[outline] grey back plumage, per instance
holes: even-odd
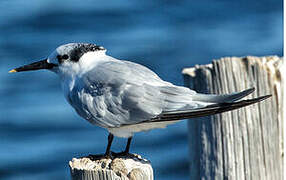
[[[182,109],[186,106],[191,107],[189,106],[197,107],[199,103],[194,103],[191,105],[191,95],[196,93],[193,91],[184,87],[175,86],[172,84],[162,80],[153,72],[147,68],[138,64],[126,61],[121,61],[115,60],[100,63],[93,69],[85,74],[77,80],[76,84],[78,84],[70,93],[68,99],[70,103],[82,117],[97,125],[105,127],[118,127],[122,125],[131,124],[142,122],[155,117],[165,111],[169,111],[178,109]]]
[[[214,105],[225,103],[231,103],[244,97],[254,91],[253,88],[241,92],[224,95],[213,95],[199,94],[194,91],[184,87],[174,85],[168,82],[162,80],[153,72],[147,68],[138,64],[127,61],[122,61],[110,58],[110,60],[98,63],[94,68],[84,74],[79,78],[77,78],[75,84],[77,84],[68,95],[68,102],[75,108],[79,115],[91,122],[100,126],[110,128],[128,125],[157,120],[161,121],[162,117],[166,117],[162,120],[168,121],[168,117],[173,117],[174,115],[181,115],[175,120],[193,116],[188,113],[194,113],[197,117],[197,111],[204,111],[203,115],[210,114]],[[217,112],[224,112],[221,109]]]

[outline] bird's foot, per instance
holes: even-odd
[[[106,153],[102,156],[104,156],[104,158],[109,159],[113,159],[113,152],[110,152]]]
[[[96,161],[94,160],[109,159],[114,159],[113,154],[115,152],[108,152],[104,154],[100,154],[94,155],[95,154],[90,154],[86,157],[91,158],[89,159]]]
[[[107,156],[102,154],[98,155],[89,154],[87,157],[93,161],[102,159],[107,158]]]
[[[93,155],[91,154],[87,156],[89,158],[94,161],[96,160],[105,159],[110,159],[112,160],[116,158],[123,157],[132,157],[135,155],[133,154],[132,154],[126,151],[121,151],[123,152],[117,152],[119,153],[113,152],[111,152],[103,154],[97,155]]]

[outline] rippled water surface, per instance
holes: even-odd
[[[163,79],[179,85],[183,84],[181,72],[182,68],[202,64],[210,63],[212,59],[224,56],[267,55],[282,55],[282,0],[242,1],[213,1],[209,0],[201,1],[154,1],[84,1],[74,0],[64,1],[32,0],[28,1],[18,0],[11,1],[3,0],[0,3],[0,98],[0,179],[69,179],[68,161],[75,157],[104,152],[107,142],[107,132],[103,129],[91,125],[77,115],[64,99],[60,86],[59,80],[55,74],[45,71],[10,74],[6,73],[12,68],[27,63],[44,58],[59,45],[70,42],[89,42],[99,44],[105,47],[109,55],[143,64],[158,73]],[[151,160],[155,173],[156,179],[188,179],[188,142],[186,122],[180,122],[165,129],[136,134],[130,150]],[[116,152],[124,148],[126,139],[116,139],[112,147]]]

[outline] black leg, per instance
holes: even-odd
[[[108,144],[106,149],[105,156],[109,156],[110,154],[110,150],[111,146],[114,136],[110,133],[109,132],[108,139]]]
[[[131,143],[132,137],[129,137],[127,143],[125,150],[121,152],[117,153],[112,152],[112,155],[115,157],[127,156],[131,156],[131,154],[129,154],[130,145]]]
[[[129,152],[131,142],[132,138],[133,137],[129,137],[127,143],[124,153],[128,154]]]

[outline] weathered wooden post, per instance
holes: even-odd
[[[116,157],[106,158],[103,156],[90,156],[77,159],[73,158],[69,163],[71,174],[72,180],[153,180],[153,170],[151,164],[148,160],[142,158],[140,155],[130,154],[131,155],[120,157]]]
[[[192,68],[188,68],[183,70],[185,85],[202,93],[227,93],[244,90],[255,86],[256,92],[249,96],[255,97],[270,94],[274,95],[270,98],[260,103],[243,108],[234,111],[207,117],[194,119],[189,121],[190,172],[191,179],[249,179],[256,180],[273,179],[278,180],[283,178],[283,118],[285,118],[285,93],[283,79],[286,75],[285,64],[282,59],[276,56],[267,57],[223,58],[219,60],[214,60],[212,64],[199,66]]]

